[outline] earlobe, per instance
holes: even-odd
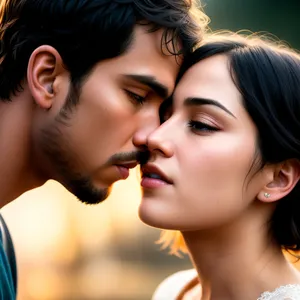
[[[50,109],[52,106],[55,94],[55,82],[56,78],[59,74],[61,72],[62,62],[61,56],[59,54],[56,49],[50,46],[41,46],[36,49],[31,55],[29,61],[27,71],[27,76],[28,86],[35,102],[40,108],[45,109]]]
[[[300,163],[296,160],[292,159],[280,164],[275,168],[273,176],[273,180],[266,185],[260,192],[257,197],[260,201],[265,202],[273,202],[277,201],[281,199],[291,192],[295,186],[298,182],[300,177]]]

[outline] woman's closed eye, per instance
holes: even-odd
[[[215,132],[221,130],[218,128],[203,122],[191,120],[188,123],[188,127],[191,128],[192,131],[197,132]]]

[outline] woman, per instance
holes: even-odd
[[[148,137],[147,145],[151,153],[149,161],[142,166],[142,179],[143,197],[139,211],[142,221],[152,226],[181,232],[196,271],[181,272],[168,279],[158,288],[153,299],[158,300],[188,299],[217,300],[300,299],[300,275],[294,266],[287,261],[281,250],[296,251],[300,248],[300,55],[290,50],[258,39],[233,36],[214,36],[197,50],[185,64],[172,100],[172,110],[167,107],[162,109],[163,124]]]

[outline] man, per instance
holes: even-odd
[[[0,133],[1,140],[0,176],[0,208],[26,191],[44,184],[49,179],[54,179],[62,184],[81,201],[88,204],[99,203],[108,196],[111,185],[116,181],[128,177],[129,169],[135,167],[138,162],[140,154],[134,142],[144,138],[159,124],[158,110],[164,99],[171,95],[182,58],[191,51],[201,37],[201,23],[206,21],[205,15],[199,11],[200,21],[195,18],[194,4],[187,0],[79,0],[75,1],[61,0],[3,0],[1,4],[0,45]],[[0,246],[0,299],[15,299],[15,291],[11,274],[3,248]]]

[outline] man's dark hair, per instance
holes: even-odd
[[[149,32],[163,28],[164,32],[162,40],[162,46],[166,44],[170,54],[181,54],[185,55],[191,51],[201,38],[201,32],[206,24],[206,15],[199,10],[195,15],[196,8],[191,0],[76,0],[72,1],[66,0],[2,0],[0,11],[0,98],[4,101],[9,101],[10,97],[22,89],[22,82],[26,77],[27,65],[32,52],[41,45],[49,45],[55,48],[60,54],[66,68],[70,73],[72,83],[76,85],[90,72],[97,62],[123,54],[128,48],[132,40],[135,24],[149,25]],[[179,41],[181,46],[179,53],[173,53],[174,45]]]

